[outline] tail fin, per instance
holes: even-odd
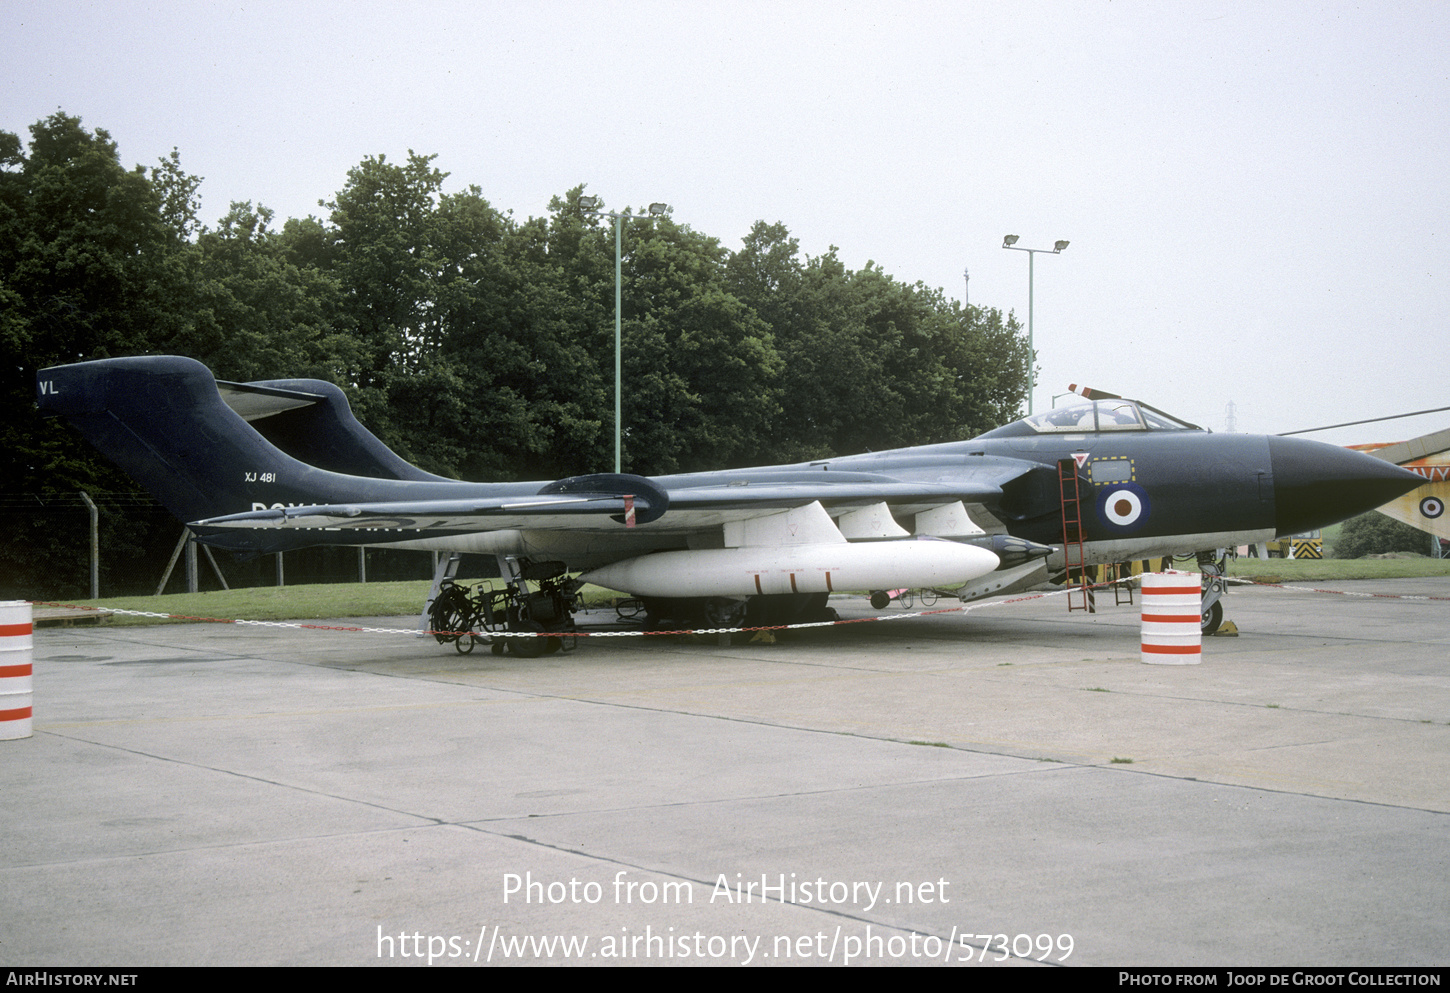
[[[1450,465],[1441,464],[1437,465],[1412,465],[1406,467],[1433,480],[1377,509],[1391,518],[1425,531],[1439,539],[1450,539],[1450,517],[1444,516],[1446,504],[1450,502]]]
[[[1444,515],[1446,505],[1450,500],[1450,429],[1445,429],[1402,442],[1385,445],[1368,445],[1350,446],[1379,458],[1398,464],[1423,477],[1427,483],[1377,509],[1394,519],[1425,531],[1441,539],[1450,539],[1450,518]]]
[[[147,489],[182,522],[282,505],[318,503],[344,497],[343,477],[300,462],[274,447],[223,401],[211,372],[199,362],[173,355],[107,359],[50,368],[37,372],[37,401],[43,415],[65,417],[85,438]]]

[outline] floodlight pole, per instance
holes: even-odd
[[[1070,243],[1065,240],[1057,241],[1053,249],[1033,249],[1017,246],[1018,235],[1005,235],[1002,247],[1006,249],[1025,251],[1029,254],[1029,301],[1028,324],[1029,341],[1027,413],[1029,417],[1033,412],[1033,394],[1035,387],[1035,359],[1033,317],[1034,256],[1038,253],[1060,254]]]
[[[661,203],[650,203],[647,214],[638,214],[601,211],[602,199],[597,197],[580,197],[579,203],[582,211],[594,217],[609,217],[614,220],[615,244],[615,339],[614,471],[617,475],[621,472],[622,376],[622,225],[625,220],[654,220],[666,214],[670,209],[668,205]]]

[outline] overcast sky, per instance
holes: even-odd
[[[318,214],[365,155],[436,154],[450,191],[476,184],[494,206],[521,219],[546,213],[549,199],[581,183],[612,206],[670,202],[675,218],[736,248],[755,220],[782,221],[812,257],[835,245],[850,269],[874,261],[899,280],[926,283],[960,300],[970,270],[970,302],[1028,315],[1028,254],[999,247],[1008,232],[1033,249],[1071,240],[1064,254],[1034,256],[1039,411],[1073,381],[1139,398],[1208,427],[1252,432],[1275,432],[1450,405],[1445,359],[1449,338],[1450,6],[1443,3],[1139,2],[541,2],[103,2],[4,0],[0,4],[0,129],[19,133],[59,109],[112,133],[125,165],[151,165],[176,146],[186,171],[202,176],[203,220],[215,224],[235,199],[264,203],[282,219]],[[1340,443],[1399,439],[1450,424],[1448,413],[1310,436]]]

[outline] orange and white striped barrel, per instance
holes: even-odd
[[[1142,620],[1141,661],[1150,664],[1198,664],[1201,660],[1201,588],[1199,574],[1177,571],[1145,573],[1142,578]]]
[[[25,738],[32,736],[32,614],[30,604],[24,601],[0,601],[0,740]]]

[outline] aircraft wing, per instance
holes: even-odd
[[[587,497],[513,498],[481,500],[432,500],[299,506],[241,513],[202,520],[189,525],[196,533],[204,535],[227,530],[303,529],[308,530],[416,530],[466,532],[517,529],[589,528],[590,518],[624,517],[634,504],[621,495]],[[637,510],[648,510],[648,502],[642,499]],[[599,524],[599,530],[614,530]]]
[[[1402,442],[1383,445],[1359,445],[1351,447],[1386,461],[1405,466],[1450,450],[1450,428]]]
[[[999,479],[967,476],[947,482],[910,482],[858,473],[817,473],[821,482],[772,482],[767,479],[678,488],[634,486],[638,493],[562,492],[484,499],[438,499],[297,506],[233,514],[194,522],[190,528],[201,537],[227,531],[280,529],[420,531],[462,533],[516,529],[617,533],[635,526],[655,534],[694,532],[732,522],[762,517],[821,502],[833,516],[882,503],[910,512],[960,503],[995,505],[1003,496]],[[1032,468],[1023,463],[1006,471],[1014,477]],[[985,477],[1002,477],[1004,467],[996,466]],[[824,478],[833,476],[861,477],[838,482]]]
[[[671,490],[671,510],[659,526],[687,531],[758,518],[820,502],[832,518],[884,505],[899,516],[955,505],[997,506],[1003,497],[1002,482],[997,473],[964,473],[949,481],[918,482],[887,479],[878,482],[776,483],[762,481]],[[1012,470],[1009,479],[1032,470],[1025,464]]]

